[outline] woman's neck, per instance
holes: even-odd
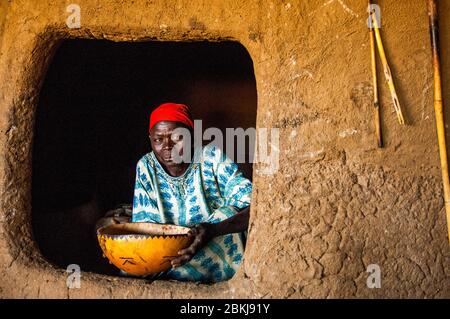
[[[167,167],[167,166],[162,165],[166,171],[169,175],[174,177],[178,177],[184,174],[188,167],[189,167],[189,163],[181,163],[181,164],[170,166]]]

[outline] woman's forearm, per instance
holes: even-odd
[[[250,206],[243,209],[233,216],[221,222],[214,224],[210,224],[212,236],[213,237],[221,236],[226,234],[243,232],[247,230],[249,222],[249,218]]]

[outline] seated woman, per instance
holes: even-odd
[[[174,130],[180,127],[193,131],[193,122],[188,107],[182,104],[166,103],[161,105],[152,112],[150,117],[149,134],[152,151],[141,158],[137,164],[132,216],[132,222],[147,222],[166,223],[192,227],[189,235],[195,238],[189,247],[179,252],[179,256],[171,260],[172,268],[164,275],[169,278],[188,281],[216,282],[229,279],[234,275],[243,257],[246,231],[248,227],[249,213],[252,186],[250,181],[243,176],[236,165],[218,147],[209,145],[192,149],[192,160],[187,162],[175,160],[172,153],[175,146],[181,155],[186,144]]]

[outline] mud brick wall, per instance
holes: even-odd
[[[424,1],[394,0],[382,1],[382,32],[408,125],[402,128],[397,122],[386,86],[381,81],[382,125],[386,148],[377,149],[372,125],[370,59],[366,21],[366,1],[353,0],[265,1],[218,0],[208,1],[99,1],[95,0],[61,1],[13,1],[0,1],[0,278],[0,297],[56,297],[60,298],[97,297],[111,298],[118,297],[220,297],[418,297],[437,298],[450,297],[450,255],[446,230],[432,100],[432,72],[426,7]],[[35,111],[42,82],[58,43],[67,38],[106,39],[116,41],[174,40],[179,41],[208,40],[213,41],[232,40],[240,42],[248,51],[253,61],[258,95],[257,127],[278,127],[280,131],[280,168],[273,176],[253,174],[254,188],[248,243],[243,265],[232,280],[212,286],[163,281],[147,282],[83,272],[81,289],[67,289],[65,270],[53,267],[42,257],[32,236],[31,223],[31,157]],[[442,50],[445,101],[450,102],[450,1],[440,1]],[[81,29],[68,29],[65,23],[67,17],[66,6],[77,2],[82,9]],[[366,285],[368,264],[378,264],[381,269],[382,285],[381,289],[369,289]],[[446,112],[446,121],[450,122],[450,112]]]

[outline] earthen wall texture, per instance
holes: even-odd
[[[2,0],[0,4],[0,255],[0,297],[113,298],[244,297],[267,298],[365,297],[450,298],[450,254],[446,230],[432,98],[432,74],[426,1],[392,0],[382,1],[382,35],[408,125],[403,127],[398,124],[382,73],[379,68],[383,134],[386,148],[377,149],[373,130],[369,41],[366,23],[366,1],[355,0],[265,1],[248,0],[176,1],[115,1],[109,0],[48,1]],[[280,129],[280,158],[278,171],[271,175],[260,175],[255,164],[253,201],[247,249],[242,267],[231,281],[214,285],[208,285],[161,281],[150,282],[83,273],[81,289],[67,289],[65,269],[55,269],[41,256],[33,239],[30,221],[31,167],[33,116],[46,70],[59,43],[65,38],[87,38],[117,41],[173,40],[180,41],[208,40],[213,41],[234,40],[244,45],[253,60],[258,94],[257,127],[276,127]],[[442,54],[445,101],[450,102],[450,1],[440,1]],[[81,29],[68,29],[66,6],[75,2],[81,7]],[[381,269],[381,289],[369,289],[366,284],[368,264],[378,264]],[[446,112],[446,120],[450,122],[450,112]]]

